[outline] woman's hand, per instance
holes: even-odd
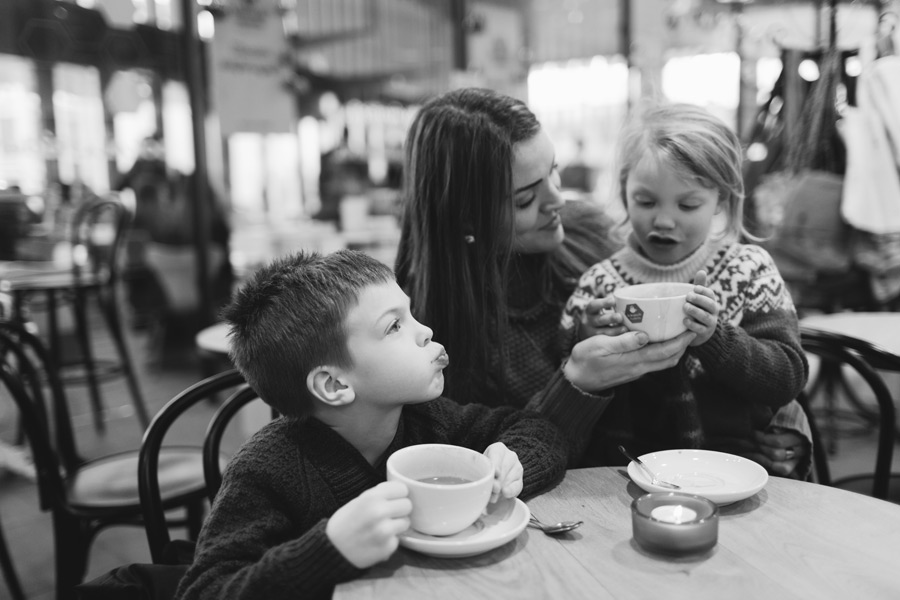
[[[649,338],[644,332],[629,332],[613,337],[600,335],[591,337],[577,343],[573,348],[570,356],[564,367],[564,375],[573,385],[587,392],[596,393],[637,379],[644,374],[674,367],[696,336],[695,332],[687,331],[672,339],[664,342],[648,344]]]
[[[798,466],[810,453],[811,449],[808,440],[799,433],[795,431],[778,427],[771,427],[765,431],[755,431],[754,435],[757,442],[757,447],[756,451],[748,453],[746,457],[757,462],[771,473],[781,476],[799,478],[795,472]]]

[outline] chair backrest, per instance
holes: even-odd
[[[73,264],[78,274],[80,268],[89,266],[93,273],[103,275],[107,282],[113,284],[118,280],[121,252],[124,247],[127,232],[132,220],[132,215],[129,209],[119,200],[117,195],[112,194],[104,197],[91,197],[75,211],[71,224],[70,235],[73,251]]]
[[[38,416],[54,434],[52,438],[48,438],[54,452],[67,473],[74,472],[84,461],[78,452],[71,421],[68,403],[58,368],[53,362],[51,355],[40,339],[19,322],[13,321],[0,321],[0,356],[4,363],[9,363],[11,372],[16,375],[31,404],[35,405],[34,410],[39,411]],[[45,383],[49,394],[49,411],[44,387]]]
[[[51,427],[42,394],[36,392],[41,386],[39,378],[32,364],[15,339],[6,333],[6,323],[0,323],[0,359],[0,389],[4,388],[18,411],[20,425],[30,448],[37,478],[40,506],[42,510],[54,510],[65,505],[66,496],[62,473],[62,465],[52,442]]]
[[[801,328],[801,341],[804,351],[840,368],[846,366],[856,371],[873,393],[878,409],[878,436],[874,472],[833,480],[828,465],[821,439],[817,440],[818,430],[814,428],[814,463],[819,483],[841,487],[841,481],[871,479],[871,490],[868,494],[881,499],[887,499],[890,483],[896,424],[896,411],[891,394],[882,378],[875,369],[881,365],[878,361],[883,359],[869,344],[840,335],[807,328]],[[799,400],[809,414],[811,425],[815,424],[809,406],[809,398],[804,395]]]
[[[211,418],[204,439],[204,471],[208,497],[212,501],[221,483],[221,443],[228,424],[241,408],[258,397],[255,391],[247,385],[244,378],[235,368],[205,379],[189,387],[170,400],[156,415],[144,434],[139,455],[138,466],[139,491],[145,528],[153,562],[163,563],[164,551],[171,539],[165,514],[166,507],[162,501],[158,477],[159,455],[167,432],[181,415],[197,404],[211,399],[229,390],[234,390]]]

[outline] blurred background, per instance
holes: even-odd
[[[189,314],[201,327],[211,322],[234,281],[271,256],[299,247],[360,247],[391,263],[396,237],[403,137],[418,105],[428,96],[456,87],[474,85],[495,88],[528,101],[554,140],[565,186],[571,194],[609,204],[611,156],[619,127],[630,106],[645,96],[703,104],[734,126],[746,143],[748,159],[748,220],[759,233],[771,233],[783,217],[783,180],[766,176],[785,169],[784,146],[810,143],[800,125],[808,97],[827,94],[837,108],[854,105],[855,79],[878,57],[895,53],[896,1],[627,0],[0,0],[0,187],[3,235],[0,259],[31,258],[53,253],[53,231],[86,195],[119,191],[135,212],[125,275],[133,327],[142,328],[162,314],[170,321]],[[843,159],[839,147],[806,167],[841,173]],[[842,74],[820,82],[820,66],[838,53]]]

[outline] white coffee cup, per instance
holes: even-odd
[[[643,331],[648,335],[651,342],[665,341],[678,335],[686,330],[684,307],[687,293],[693,290],[694,285],[689,283],[649,283],[630,286],[616,290],[613,294],[616,304],[616,312],[623,314],[625,327],[633,331]]]
[[[477,521],[489,503],[494,476],[490,460],[483,454],[463,447],[441,444],[422,444],[404,448],[393,453],[386,462],[387,477],[388,481],[400,481],[407,486],[412,506],[410,518],[412,528],[421,533],[436,536],[448,536],[462,531]]]

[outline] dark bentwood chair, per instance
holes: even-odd
[[[4,388],[18,410],[19,421],[34,461],[41,509],[51,513],[53,525],[57,598],[63,600],[75,597],[75,585],[81,582],[86,571],[90,547],[96,532],[113,525],[142,525],[142,514],[137,481],[138,450],[128,451],[88,460],[78,454],[63,387],[56,367],[41,341],[18,323],[0,321],[0,388]],[[185,507],[186,519],[194,531],[199,531],[205,505],[206,489],[203,473],[202,447],[190,448],[165,448],[160,463],[160,487],[167,506]],[[45,381],[49,390],[49,403],[44,388]]]
[[[891,467],[895,442],[896,422],[896,410],[892,396],[883,379],[876,370],[885,366],[884,360],[890,359],[881,350],[862,340],[809,328],[801,327],[801,340],[804,350],[820,359],[820,370],[818,378],[808,392],[801,395],[800,402],[807,411],[814,432],[814,463],[816,478],[819,483],[865,494],[881,499],[900,502],[900,474],[892,474]],[[853,369],[868,387],[875,399],[875,411],[870,406],[862,407],[878,432],[874,471],[833,479],[830,472],[827,449],[815,419],[816,413],[814,405],[816,398],[821,395],[825,396],[826,405],[834,403],[832,396],[840,388],[846,388],[845,373],[846,368]],[[848,399],[855,404],[861,403],[857,396],[848,394]],[[839,378],[844,382],[840,385],[836,382]]]
[[[125,340],[119,313],[117,290],[119,279],[119,268],[126,235],[132,215],[116,196],[90,198],[77,209],[72,221],[69,236],[72,248],[72,269],[63,271],[40,268],[22,271],[4,282],[13,299],[13,320],[27,322],[29,307],[41,305],[46,309],[48,348],[55,365],[66,370],[62,379],[67,383],[88,383],[96,428],[101,431],[105,428],[99,382],[114,377],[125,376],[136,412],[143,430],[150,421]],[[95,358],[91,341],[91,326],[88,319],[88,301],[96,301],[118,353],[118,359],[99,360]],[[71,307],[79,349],[78,359],[64,360],[62,338],[58,322],[58,309],[66,304]]]
[[[207,378],[189,387],[170,400],[157,414],[144,434],[138,462],[139,489],[144,523],[153,562],[159,564],[171,564],[190,559],[192,545],[187,545],[187,552],[179,552],[186,547],[173,544],[165,511],[170,507],[161,493],[160,474],[160,451],[164,451],[163,442],[168,431],[188,409],[211,398],[230,393],[211,418],[204,437],[203,460],[205,483],[204,493],[211,502],[218,491],[222,480],[222,469],[229,459],[221,451],[222,440],[228,425],[241,408],[258,398],[256,392],[246,384],[242,375],[235,368]]]

